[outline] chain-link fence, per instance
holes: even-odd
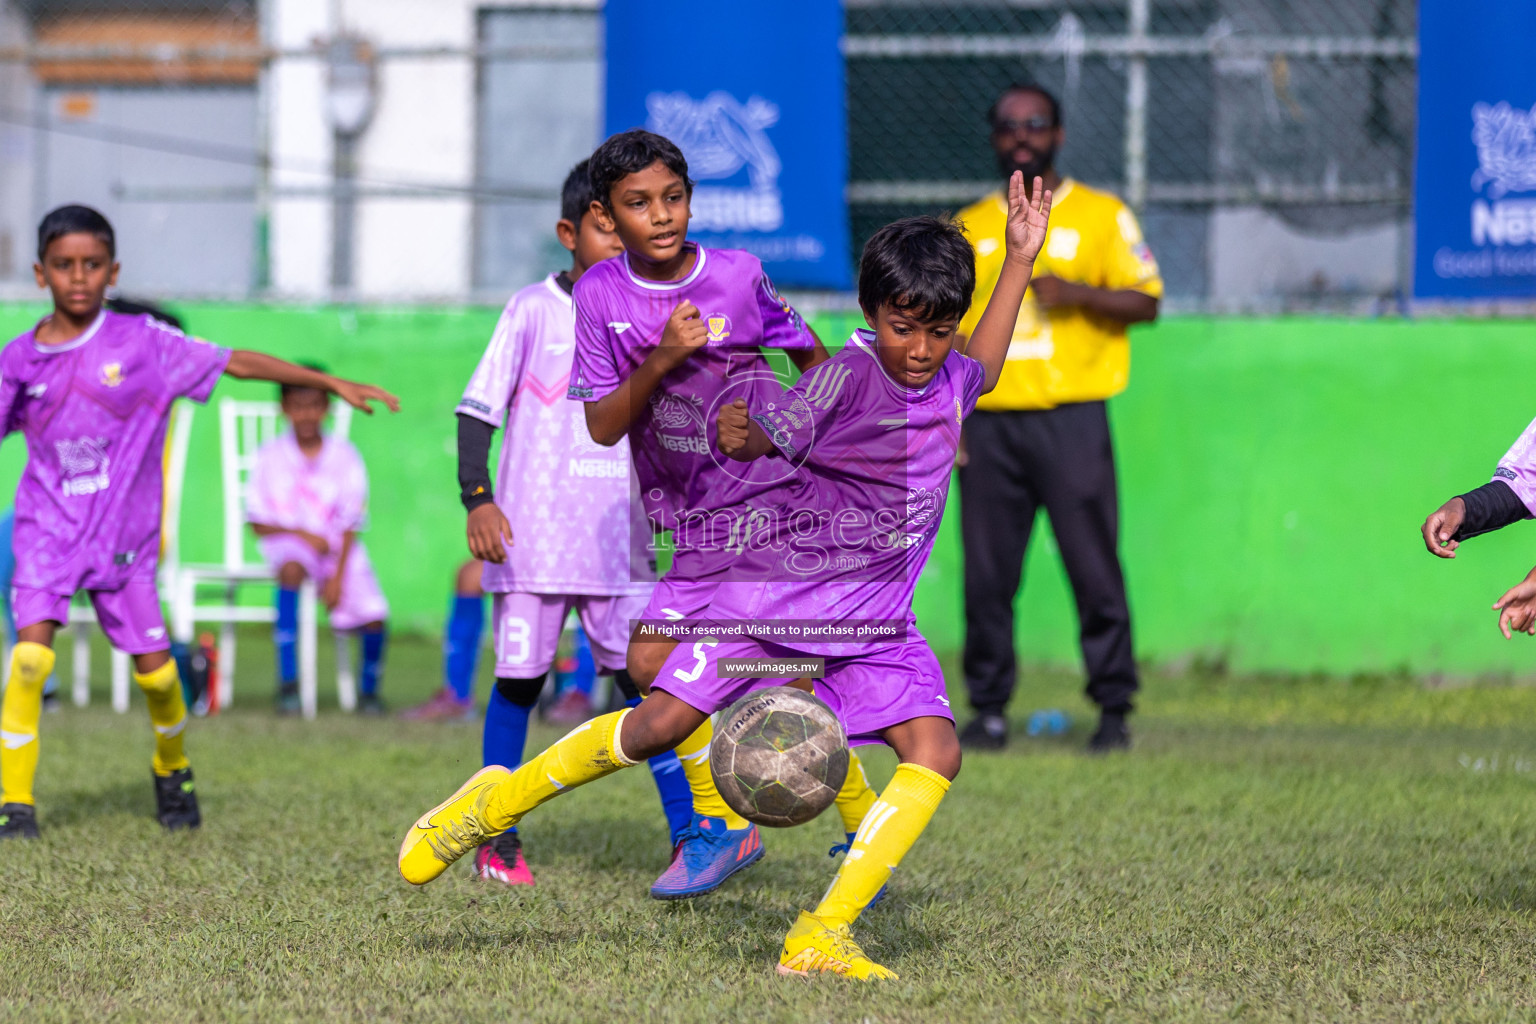
[[[428,0],[0,0],[0,287],[18,292],[30,275],[29,233],[41,209],[73,198],[101,203],[121,226],[129,281],[168,295],[458,299],[498,297],[559,259],[549,232],[561,172],[591,148],[601,128],[601,0],[547,0],[535,5]],[[875,228],[901,214],[953,211],[998,186],[984,113],[1006,84],[1034,80],[1060,96],[1067,136],[1059,161],[1062,172],[1124,196],[1138,212],[1166,277],[1170,306],[1206,309],[1374,309],[1405,293],[1415,87],[1415,6],[1412,0],[843,0],[849,129],[849,205],[854,251]]]
[[[955,209],[998,186],[984,112],[1010,82],[1036,81],[1060,97],[1067,136],[1058,164],[1064,173],[1122,195],[1138,212],[1175,304],[1212,309],[1356,308],[1394,302],[1405,291],[1415,96],[1415,6],[1412,0],[1099,0],[925,3],[914,0],[845,0],[850,136],[850,204],[856,241],[895,216]]]

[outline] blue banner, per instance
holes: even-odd
[[[847,290],[851,284],[845,187],[847,156],[843,63],[839,48],[843,14],[838,0],[608,0],[606,5],[606,133],[642,126],[670,138],[683,150],[696,183],[689,235],[705,246],[746,249],[759,257],[776,283],[789,287]]]
[[[1536,4],[1525,0],[1421,0],[1419,11],[1419,91],[1415,196],[1415,296],[1438,299],[1536,298],[1536,64],[1530,46],[1536,38]]]

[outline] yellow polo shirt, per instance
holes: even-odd
[[[1125,324],[1090,313],[1081,307],[1060,307],[1047,311],[1036,305],[1031,287],[1021,307],[1006,362],[996,388],[976,404],[982,410],[1048,409],[1062,404],[1106,399],[1123,391],[1128,383],[1129,349]],[[1051,275],[1068,281],[1112,290],[1133,289],[1160,298],[1164,290],[1158,267],[1129,208],[1114,196],[1066,178],[1054,194],[1046,242],[1034,268],[1035,276]],[[976,252],[977,285],[971,308],[961,322],[959,332],[968,336],[974,330],[996,285],[1005,254],[1006,195],[1001,190],[962,210],[956,218]]]

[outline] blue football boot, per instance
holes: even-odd
[[[731,830],[726,828],[724,819],[695,814],[692,823],[679,834],[671,863],[651,887],[649,895],[658,900],[686,899],[712,892],[732,875],[750,866],[763,856],[762,842],[757,826],[749,824],[745,829]]]
[[[829,850],[829,857],[835,857],[840,854],[848,854],[855,839],[857,833],[846,833],[846,842],[832,846]],[[881,888],[865,907],[865,909],[873,908],[887,895],[888,884],[881,887]]]

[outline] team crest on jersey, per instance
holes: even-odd
[[[706,325],[708,330],[707,341],[712,342],[719,342],[729,338],[732,325],[730,318],[726,314],[710,314],[706,319]]]
[[[104,364],[100,369],[99,378],[102,384],[111,388],[116,388],[124,382],[121,363],[113,362]]]

